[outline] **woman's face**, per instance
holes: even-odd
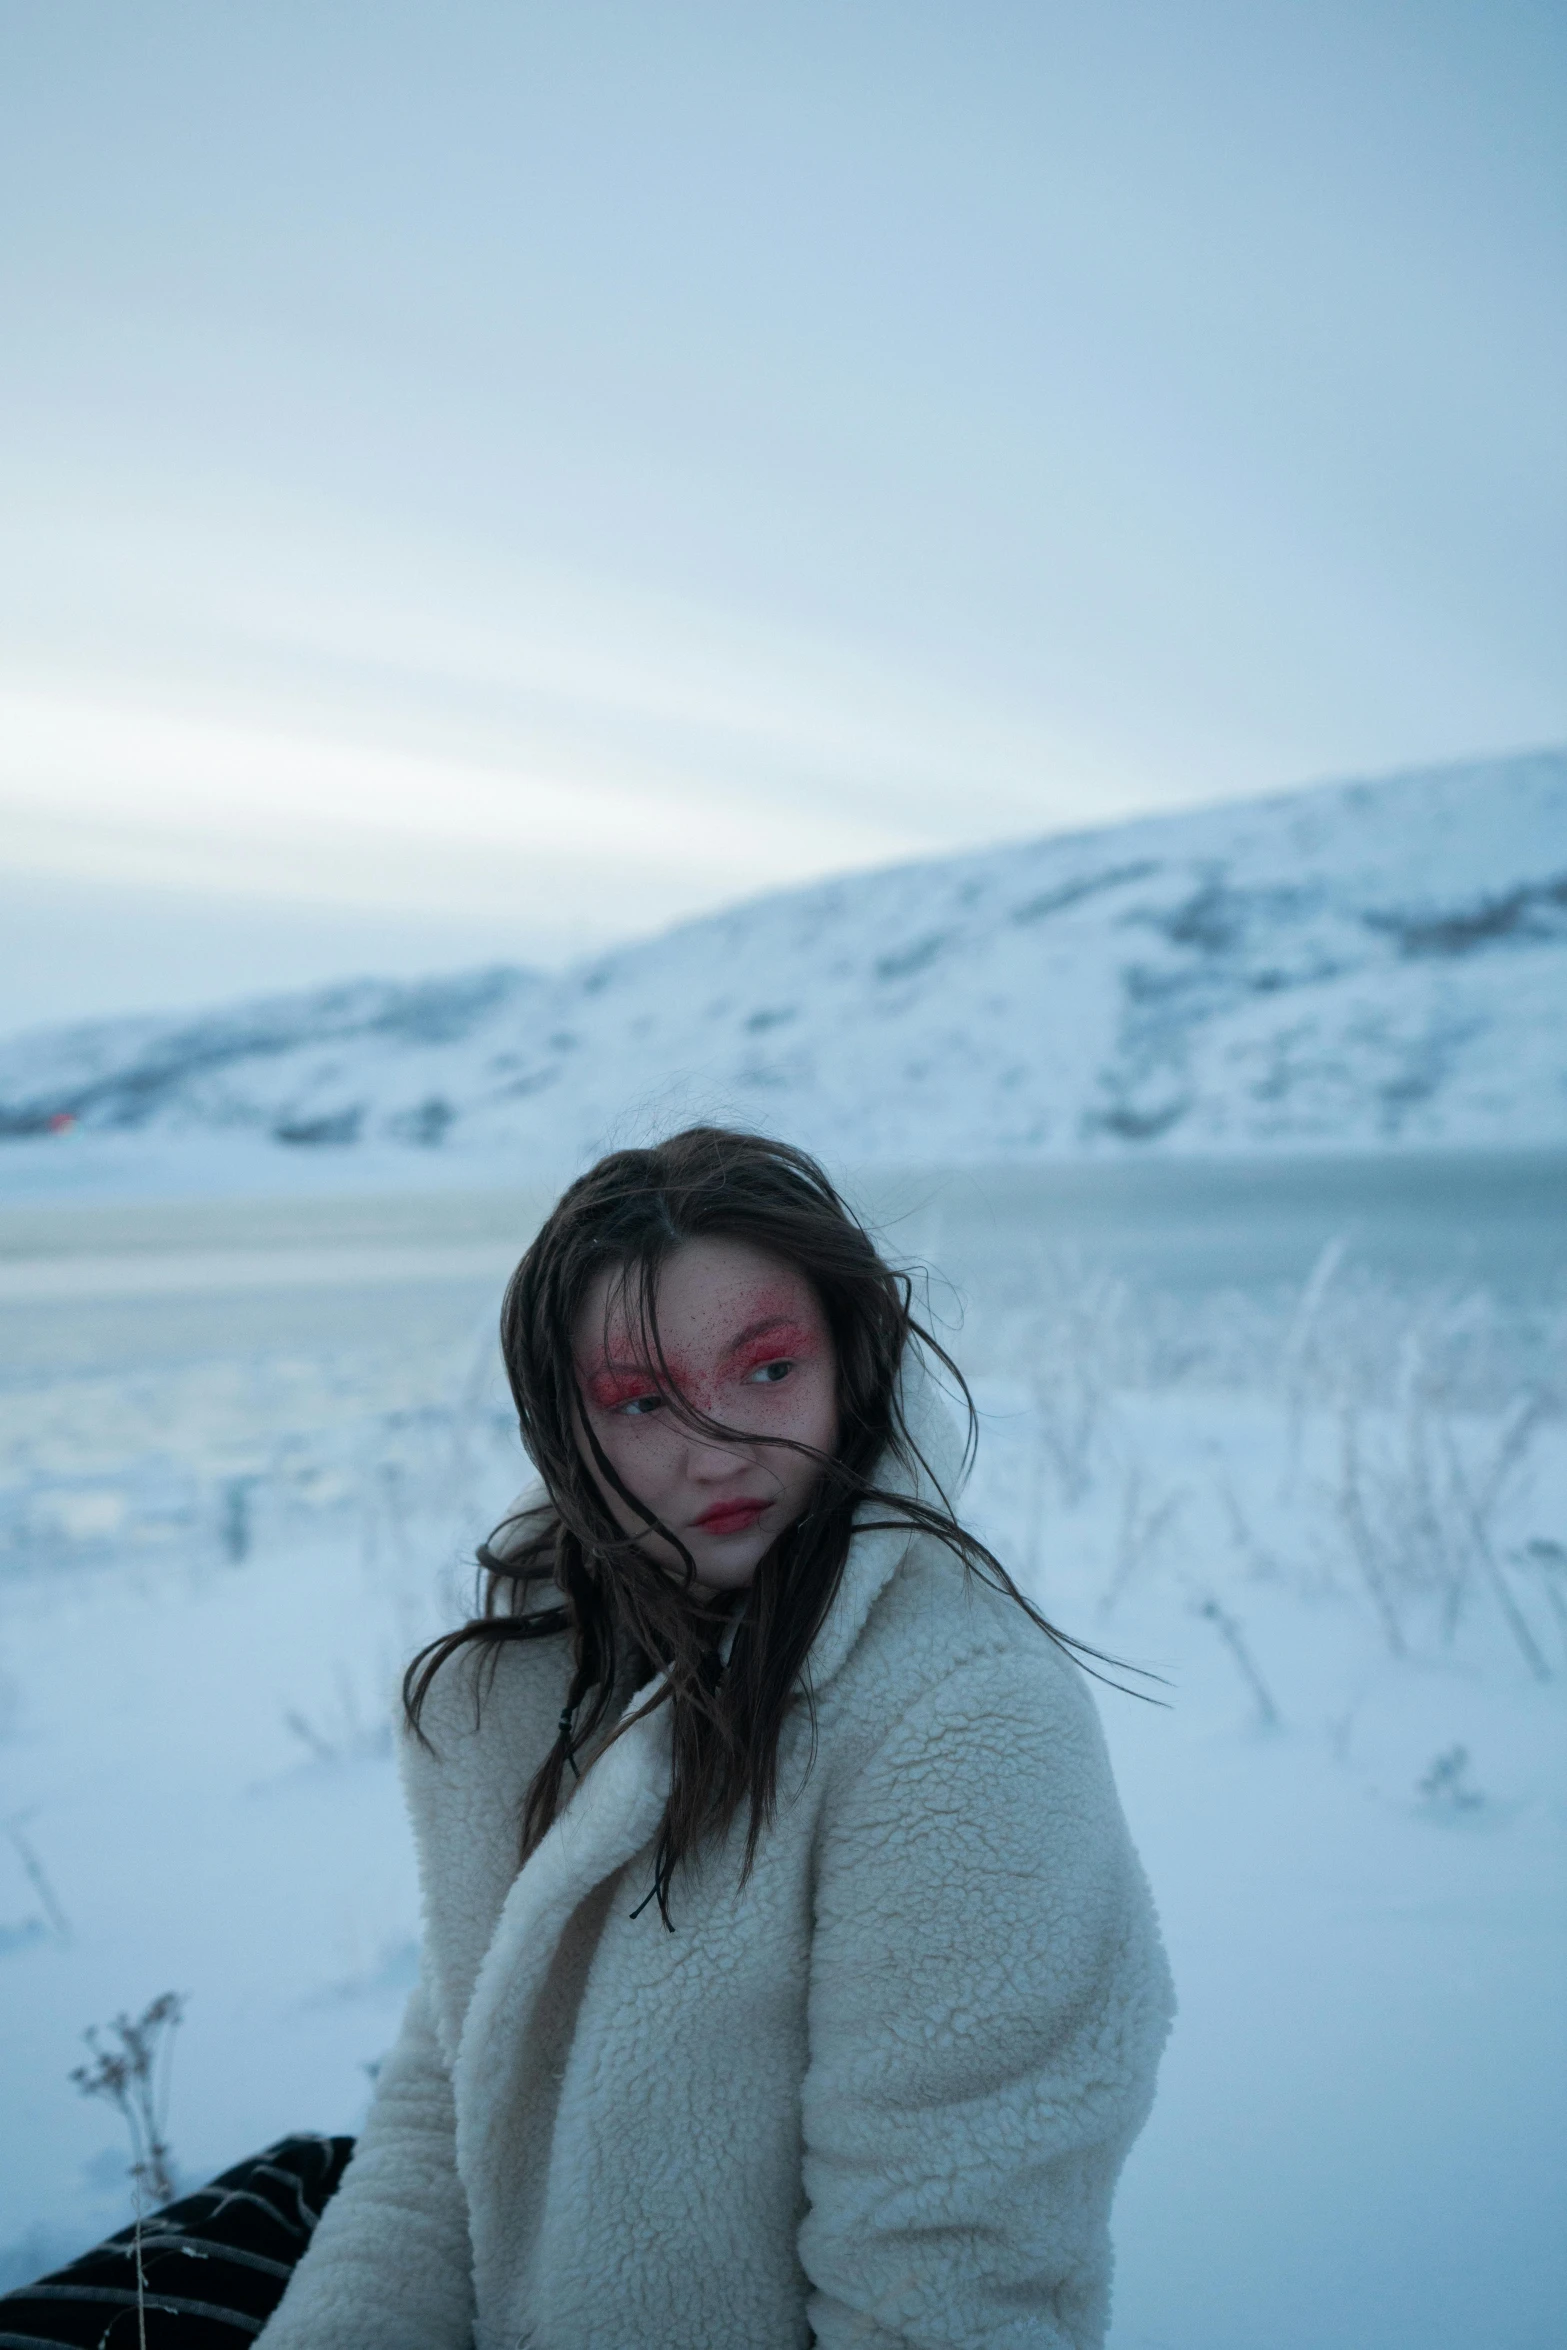
[[[695,1563],[698,1584],[715,1591],[747,1587],[772,1544],[807,1509],[819,1475],[814,1462],[779,1445],[782,1438],[830,1456],[837,1441],[836,1357],[820,1303],[805,1276],[745,1242],[703,1238],[686,1243],[667,1260],[656,1282],[656,1316],[669,1379],[693,1409],[739,1432],[734,1438],[713,1436],[693,1425],[651,1371],[644,1342],[618,1291],[619,1268],[606,1268],[585,1295],[573,1335],[574,1360],[585,1415],[603,1452],[625,1485],[683,1542]],[[680,1556],[599,1479],[589,1454],[589,1467],[617,1524],[655,1557],[679,1570]]]

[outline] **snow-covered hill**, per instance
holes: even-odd
[[[0,1132],[13,1143],[66,1131],[250,1137],[266,1155],[341,1154],[378,1143],[447,1156],[453,1172],[501,1157],[512,1172],[551,1171],[610,1141],[704,1114],[776,1129],[857,1164],[1105,1153],[1567,1143],[1567,751],[1299,792],[874,873],[760,899],[554,976],[504,969],[405,986],[371,981],[187,1018],[112,1021],[35,1034],[0,1047]]]

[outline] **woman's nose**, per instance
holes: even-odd
[[[745,1460],[744,1448],[738,1443],[692,1431],[686,1437],[686,1473],[696,1482],[717,1482],[732,1474]]]

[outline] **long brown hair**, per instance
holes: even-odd
[[[779,1739],[792,1703],[812,1703],[806,1659],[840,1584],[853,1531],[902,1527],[936,1536],[963,1565],[1012,1598],[1044,1635],[1076,1651],[1020,1592],[988,1549],[958,1524],[935,1470],[919,1451],[903,1417],[899,1372],[912,1345],[939,1366],[967,1409],[969,1458],[976,1422],[967,1387],[947,1352],[913,1314],[911,1276],[888,1265],[817,1163],[800,1149],[747,1133],[697,1126],[651,1148],[613,1152],[568,1188],[523,1257],[504,1294],[500,1336],[523,1443],[543,1482],[545,1499],[504,1523],[477,1554],[486,1583],[480,1614],[416,1655],[403,1682],[407,1719],[416,1735],[434,1675],[459,1651],[475,1646],[493,1668],[507,1642],[566,1636],[573,1667],[555,1741],[526,1793],[521,1855],[531,1854],[557,1814],[566,1778],[620,1696],[655,1669],[665,1676],[650,1705],[672,1709],[672,1779],[655,1854],[655,1892],[667,1925],[670,1879],[684,1856],[747,1809],[746,1871],[776,1805]],[[618,1479],[582,1413],[571,1341],[587,1288],[607,1267],[614,1271],[653,1374],[687,1420],[720,1437],[738,1434],[703,1416],[674,1388],[659,1338],[655,1295],[660,1267],[684,1243],[703,1237],[743,1241],[798,1270],[818,1295],[837,1353],[839,1435],[834,1455],[817,1457],[821,1477],[811,1507],[763,1558],[721,1664],[726,1615],[693,1599],[691,1555]],[[684,1578],[656,1562],[612,1518],[599,1484],[604,1481],[685,1558]],[[889,1459],[922,1485],[918,1494],[878,1485],[873,1472]]]

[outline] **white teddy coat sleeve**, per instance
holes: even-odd
[[[1099,2340],[1107,2317],[1109,2211],[1119,2164],[1145,2116],[1168,2019],[1168,1988],[1139,1869],[1112,1798],[1097,1716],[1073,1669],[1052,1659],[1056,1702],[1041,1704],[1040,1644],[972,1657],[916,1697],[825,1818],[808,1998],[810,2059],[803,2089],[805,2215],[799,2253],[812,2286],[808,2318],[821,2350],[955,2350],[1038,2350]]]
[[[427,1992],[422,1984],[412,1994],[398,2041],[380,2069],[375,2099],[339,2192],[327,2206],[312,2239],[311,2256],[300,2264],[277,2311],[264,2329],[267,2350],[345,2350],[362,2342],[379,2350],[471,2350],[474,2314],[468,2204],[455,2165],[453,2087],[431,2023]]]

